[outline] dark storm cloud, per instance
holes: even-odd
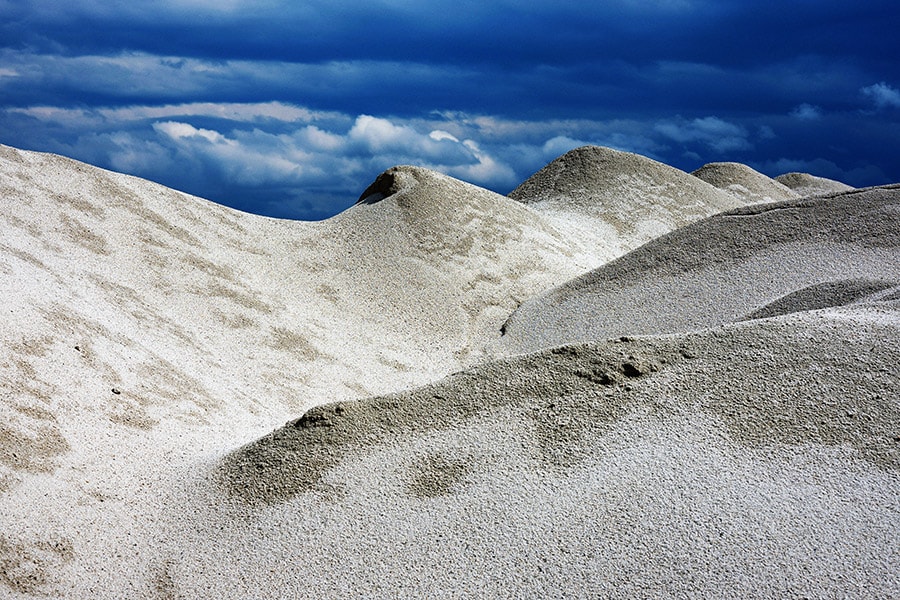
[[[859,186],[900,180],[900,75],[895,64],[900,40],[891,29],[900,13],[892,2],[795,1],[778,3],[741,1],[617,0],[600,3],[438,1],[426,3],[395,0],[360,2],[308,1],[166,0],[149,3],[100,3],[86,0],[0,2],[0,143],[63,153],[92,163],[144,176],[235,206],[272,215],[321,217],[347,206],[380,170],[398,163],[422,164],[504,193],[558,154],[587,142],[638,152],[688,170],[712,160],[741,160],[772,175],[798,167]]]

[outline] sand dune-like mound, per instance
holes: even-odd
[[[320,403],[411,388],[477,361],[481,346],[499,335],[499,327],[518,302],[581,272],[568,245],[543,218],[508,198],[420,169],[392,169],[396,185],[378,202],[368,199],[335,218],[319,223],[287,222],[245,214],[138,179],[106,171],[61,157],[1,147],[0,184],[5,200],[0,245],[0,303],[6,310],[0,324],[3,366],[0,382],[0,515],[16,515],[14,525],[4,518],[0,544],[1,580],[22,593],[55,588],[30,572],[36,565],[78,562],[98,553],[121,554],[130,521],[153,518],[155,500],[141,490],[170,469],[186,469],[204,453],[225,451]]]
[[[569,247],[541,216],[502,196],[423,169],[395,168],[373,185],[392,179],[379,203],[370,198],[333,219],[318,223],[286,222],[245,214],[138,179],[105,171],[61,157],[2,148],[0,171],[6,203],[2,244],[3,303],[11,308],[0,330],[11,361],[2,385],[14,401],[1,407],[12,426],[0,447],[11,448],[28,438],[35,445],[33,458],[8,459],[15,467],[43,464],[68,445],[54,406],[42,424],[47,402],[65,392],[69,407],[84,406],[104,422],[151,430],[162,417],[201,419],[206,413],[237,408],[258,411],[259,397],[280,398],[281,410],[298,410],[335,397],[357,397],[419,383],[461,367],[492,337],[517,303],[582,271]]]
[[[792,172],[777,176],[774,180],[793,190],[801,196],[824,195],[849,191],[854,189],[853,187],[838,181],[805,173]]]
[[[195,546],[225,545],[216,556],[199,556],[193,565],[173,555],[166,572],[176,586],[191,585],[195,573],[212,573],[225,555],[246,579],[234,587],[217,577],[203,576],[199,586],[222,594],[244,593],[264,584],[270,572],[253,557],[278,555],[303,564],[302,576],[283,574],[275,585],[302,595],[338,589],[352,580],[356,594],[551,596],[567,590],[578,596],[656,597],[666,595],[731,597],[801,595],[893,595],[896,591],[899,462],[896,438],[900,420],[895,369],[900,353],[895,311],[844,308],[729,326],[700,333],[568,346],[485,365],[413,392],[320,407],[227,457],[215,470],[202,504],[211,506],[192,520],[178,524]],[[278,528],[256,529],[273,514]]]
[[[512,198],[525,204],[548,218],[571,239],[590,249],[590,253],[608,261],[654,238],[694,221],[722,211],[744,205],[742,201],[682,171],[645,157],[604,147],[586,146],[571,151],[558,158],[536,173],[509,194]]]
[[[746,165],[734,162],[718,162],[706,164],[691,174],[710,184],[731,194],[747,204],[778,201],[798,198],[803,195],[780,182],[768,177]]]
[[[824,198],[811,198],[751,206],[711,217],[655,240],[624,257],[524,303],[506,323],[501,344],[509,352],[525,352],[554,345],[633,334],[649,334],[693,330],[739,320],[783,297],[812,286],[821,300],[830,281],[840,290],[846,280],[869,279],[891,286],[900,284],[900,186],[885,186]]]
[[[305,403],[375,392],[379,380],[416,380],[460,367],[482,342],[478,334],[490,330],[492,337],[512,307],[536,291],[555,285],[582,271],[568,244],[539,215],[504,197],[422,169],[396,170],[406,187],[374,205],[361,203],[337,217],[320,223],[288,222],[248,215],[141,180],[97,169],[68,159],[6,148],[0,158],[5,196],[3,254],[5,300],[18,307],[2,328],[11,344],[34,345],[34,350],[21,349],[26,364],[34,364],[36,357],[65,350],[93,358],[85,366],[110,365],[103,386],[128,390],[114,400],[118,406],[148,380],[140,372],[167,373],[168,380],[190,379],[211,405],[228,402],[211,398],[224,373],[232,388],[231,398],[246,396],[251,405],[260,388],[281,397],[306,397]],[[301,378],[290,366],[298,362],[310,366]],[[245,376],[247,365],[255,370],[252,385]]]
[[[0,598],[150,598],[682,596],[897,596],[898,532],[898,335],[900,327],[900,185],[744,208],[682,227],[593,272],[586,269],[648,237],[741,202],[697,178],[633,155],[598,149],[577,150],[531,183],[563,192],[514,200],[422,168],[396,166],[377,177],[349,210],[319,223],[288,222],[245,214],[161,186],[59,157],[0,146],[0,307]]]
[[[445,346],[460,356],[479,351],[485,339],[493,339],[502,323],[515,306],[533,293],[586,270],[589,262],[542,216],[505,197],[427,169],[403,166],[389,169],[366,189],[355,206],[330,220],[330,224],[339,230],[347,251],[336,262],[329,281],[339,281],[358,298],[344,310],[357,310],[363,305],[367,314],[380,316],[379,320],[390,325],[396,337],[416,336],[424,354],[432,346]]]

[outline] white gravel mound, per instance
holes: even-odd
[[[585,146],[564,154],[533,175],[509,194],[511,198],[523,203],[550,219],[560,231],[601,259],[591,266],[596,267],[633,249],[652,239],[689,223],[724,210],[742,206],[744,202],[680,170],[639,155],[596,146]]]

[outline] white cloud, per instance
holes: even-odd
[[[0,78],[6,77],[11,78],[20,76],[20,73],[13,69],[4,68],[0,68]]]
[[[38,120],[67,126],[75,128],[98,127],[103,123],[103,117],[95,111],[91,110],[66,108],[50,106],[33,106],[20,109],[16,107],[7,109],[7,113],[22,114]]]
[[[584,141],[571,138],[567,136],[554,136],[546,141],[542,147],[543,152],[545,156],[557,157],[571,150],[582,146],[589,145],[589,142]]]
[[[156,121],[151,127],[158,136],[153,144],[167,146],[171,155],[182,157],[186,163],[197,162],[205,170],[215,172],[227,181],[244,185],[297,186],[347,188],[348,199],[380,171],[397,164],[414,164],[433,169],[484,186],[511,186],[518,182],[515,169],[473,139],[460,139],[443,129],[417,127],[403,121],[360,114],[349,128],[330,130],[314,125],[307,125],[282,133],[271,133],[258,128],[221,131],[198,127],[183,120]],[[128,164],[139,164],[132,151],[137,136],[116,138],[116,153],[128,148]],[[146,160],[161,162],[156,147]],[[176,159],[165,162],[179,164]]]
[[[149,140],[141,139],[124,132],[117,132],[97,136],[115,150],[109,154],[111,168],[126,173],[140,173],[149,166],[162,170],[169,170],[177,168],[168,149],[162,144]]]
[[[821,119],[823,114],[820,107],[806,103],[804,103],[797,106],[790,112],[790,116],[796,119],[806,121],[813,121]]]
[[[423,165],[436,165],[437,171],[445,167],[477,164],[481,162],[477,152],[471,146],[468,139],[461,140],[455,136],[445,131],[431,128],[428,133],[423,133],[421,124],[407,123],[396,123],[392,120],[368,115],[362,115],[357,118],[347,134],[345,147],[346,151],[395,157],[398,163],[409,163]]]
[[[189,124],[178,122],[168,121],[153,124],[153,128],[158,131],[163,133],[175,141],[193,138],[201,138],[214,144],[219,144],[230,145],[234,143],[219,133],[208,129],[198,129]]]
[[[361,114],[356,120],[348,135],[350,140],[363,144],[368,150],[376,152],[391,148],[398,148],[414,144],[418,135],[412,128],[404,126],[398,126],[386,119]]]
[[[656,132],[674,141],[681,143],[701,143],[718,152],[728,152],[744,150],[750,150],[752,146],[748,140],[747,130],[742,126],[728,122],[715,116],[710,116],[689,121],[682,119],[658,122],[654,128]]]
[[[338,151],[345,141],[342,136],[329,132],[323,130],[313,125],[309,125],[297,131],[293,135],[296,139],[299,146],[308,148],[314,151],[327,152],[333,152]]]
[[[459,139],[454,136],[448,132],[441,130],[434,130],[429,133],[430,138],[436,141],[445,140],[449,140],[455,142],[459,142]]]
[[[297,198],[298,203],[341,206],[340,198],[351,204],[370,181],[383,170],[400,163],[422,166],[504,193],[552,160],[576,147],[592,144],[638,153],[664,162],[673,154],[672,141],[684,145],[673,152],[709,161],[710,148],[722,153],[748,149],[751,139],[762,139],[775,133],[763,126],[748,127],[712,116],[698,119],[673,118],[663,121],[611,120],[570,120],[528,121],[462,113],[435,113],[413,119],[316,111],[284,103],[215,103],[205,102],[86,110],[45,106],[8,109],[77,132],[63,153],[205,195],[204,190],[243,190],[276,198]]]
[[[282,184],[297,184],[308,178],[321,175],[314,162],[307,160],[313,157],[297,148],[286,146],[284,138],[256,130],[249,132],[237,132],[229,136],[216,131],[195,127],[187,123],[169,121],[155,123],[152,128],[163,136],[160,140],[174,142],[173,152],[201,162],[209,170],[217,172],[229,182],[251,186]]]
[[[877,108],[896,108],[900,107],[900,91],[884,82],[880,82],[863,88],[862,87],[861,92],[872,100]]]
[[[205,103],[170,104],[158,106],[144,106],[140,105],[111,108],[100,107],[91,109],[69,108],[50,106],[33,106],[25,108],[9,108],[8,112],[28,115],[38,120],[70,126],[102,126],[106,127],[127,126],[137,121],[167,119],[185,119],[193,117],[206,117],[234,121],[240,123],[262,123],[269,122],[291,124],[321,122],[319,121],[340,122],[349,120],[346,116],[334,111],[314,111],[307,108],[278,102],[256,103]]]
[[[520,121],[460,113],[433,113],[430,118],[405,119],[315,111],[299,106],[280,103],[201,103],[83,109],[41,106],[10,110],[83,133],[73,147],[82,146],[76,154],[123,171],[164,181],[205,178],[218,184],[261,185],[299,190],[326,189],[331,193],[343,188],[351,199],[380,171],[397,164],[412,164],[430,168],[497,191],[508,191],[540,167],[573,148],[591,143],[651,155],[657,147],[650,124],[624,120],[600,121],[578,120]],[[585,131],[589,136],[565,135]]]
[[[177,117],[206,116],[244,122],[251,121],[271,120],[290,123],[297,122],[312,122],[323,119],[334,118],[340,113],[321,111],[313,111],[307,108],[279,102],[253,103],[207,103],[170,104],[161,106],[138,106],[109,109],[98,109],[99,113],[109,120],[120,121],[149,118],[154,119]]]
[[[652,156],[652,152],[639,150],[640,147],[648,147],[654,145],[648,139],[640,135],[634,136],[626,133],[614,132],[607,135],[601,139],[591,140],[578,139],[566,136],[556,136],[546,141],[542,147],[544,162],[548,162],[560,156],[573,149],[588,145],[603,146],[626,152],[639,152],[647,156]]]
[[[452,166],[443,169],[439,169],[452,176],[472,182],[476,182],[484,186],[509,186],[517,184],[516,173],[510,166],[503,164],[481,149],[477,143],[471,140],[466,140],[462,144],[470,150],[476,159],[478,163]]]

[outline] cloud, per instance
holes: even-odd
[[[22,114],[44,122],[73,127],[99,127],[114,128],[139,122],[166,119],[206,118],[244,123],[270,124],[275,123],[291,124],[314,123],[346,123],[349,119],[341,113],[334,111],[315,111],[308,108],[280,102],[252,103],[222,103],[205,102],[199,103],[168,104],[157,106],[136,105],[111,108],[103,107],[89,109],[39,105],[20,108],[16,107],[8,108],[7,112]]]
[[[89,134],[85,136],[84,145],[96,155],[94,161],[98,163],[105,163],[114,170],[126,173],[136,174],[145,173],[150,170],[150,175],[157,175],[165,172],[178,173],[187,163],[177,160],[171,151],[170,147],[156,141],[135,136],[125,132],[115,132],[100,134]]]
[[[485,89],[498,84],[496,70],[468,64],[429,63],[406,61],[380,61],[368,59],[311,61],[264,58],[209,58],[130,51],[102,54],[69,55],[20,51],[0,47],[0,65],[17,77],[1,77],[4,94],[1,105],[18,107],[67,104],[83,105],[86,98],[94,105],[112,107],[138,104],[164,106],[235,104],[235,98],[257,106],[287,104],[287,99],[300,98],[311,105],[328,107],[330,111],[362,113],[372,112],[380,106],[390,106],[392,114],[402,108],[408,113],[424,112],[449,101],[459,103],[461,98],[470,98],[465,104],[483,104],[483,98],[470,93],[470,89]],[[507,85],[511,92],[524,93],[527,83],[514,74]],[[277,113],[272,118],[284,118]]]
[[[7,48],[0,52],[0,64],[6,64],[8,69],[16,71],[19,75],[6,84],[10,91],[6,103],[24,100],[28,103],[43,98],[57,100],[61,97],[79,97],[87,95],[126,98],[183,98],[209,90],[233,85],[233,77],[239,74],[241,65],[231,65],[227,62],[199,60],[174,56],[163,56],[137,52],[122,52],[106,55],[84,55],[72,56],[13,51]]]
[[[419,145],[422,140],[420,135],[413,129],[407,126],[398,126],[386,119],[361,114],[356,120],[348,135],[349,139],[359,143],[371,152],[379,152],[390,149],[398,149],[407,148]],[[429,135],[428,139],[432,139]]]
[[[710,116],[691,120],[680,119],[659,122],[654,129],[665,137],[682,144],[699,143],[709,147],[718,152],[729,152],[753,149],[748,139],[748,131],[743,127],[714,116]]]
[[[777,138],[777,136],[774,130],[771,126],[767,125],[760,125],[757,129],[757,137],[761,140],[773,140]]]
[[[880,82],[869,86],[861,88],[862,94],[870,98],[877,108],[881,109],[890,108],[896,108],[900,107],[900,91],[884,82]]]
[[[822,110],[820,107],[806,103],[804,103],[795,107],[789,114],[794,118],[803,121],[815,121],[822,118]]]
[[[344,139],[341,135],[329,132],[321,129],[313,125],[309,125],[297,131],[293,134],[296,138],[301,146],[308,148],[313,151],[324,152],[338,152],[344,143]]]
[[[511,186],[518,182],[517,175],[513,168],[497,160],[487,152],[483,151],[474,140],[466,140],[461,143],[470,151],[477,162],[473,164],[468,164],[449,166],[442,169],[449,175],[468,181],[479,182],[486,187]]]
[[[202,162],[207,170],[213,170],[232,183],[243,186],[257,186],[275,183],[299,183],[323,175],[311,161],[305,161],[311,156],[297,148],[286,144],[284,139],[260,131],[236,132],[229,136],[217,131],[195,127],[187,123],[168,121],[153,124],[153,129],[161,135],[160,142],[165,144],[168,140],[170,149],[174,150],[176,155],[184,154]]]
[[[440,130],[434,130],[429,133],[429,137],[436,141],[445,140],[449,140],[455,142],[459,142],[458,138],[457,138],[448,132]]]
[[[514,121],[490,115],[432,112],[428,118],[385,117],[365,114],[353,116],[333,111],[320,111],[284,103],[196,103],[142,105],[87,109],[44,106],[7,109],[6,115],[17,115],[44,123],[53,132],[62,127],[72,136],[66,146],[54,149],[70,156],[154,180],[215,200],[217,190],[279,189],[278,195],[306,193],[308,204],[313,197],[354,200],[361,189],[381,171],[397,164],[412,164],[430,168],[504,194],[552,159],[579,145],[598,144],[638,152],[658,147],[650,127],[630,120],[594,121],[586,120]],[[567,131],[585,133],[585,138],[560,134]],[[328,208],[319,205],[315,214],[327,214]],[[339,202],[331,211],[345,207]]]
[[[60,125],[74,129],[78,128],[95,127],[101,126],[104,121],[103,116],[96,111],[87,109],[59,107],[53,106],[31,106],[24,108],[13,107],[5,111],[10,114],[21,114],[49,124]]]
[[[541,148],[544,162],[549,161],[575,148],[590,145],[603,146],[626,152],[638,153],[653,158],[656,151],[660,146],[648,137],[646,133],[635,134],[631,132],[619,131],[607,131],[595,139],[576,139],[566,136],[556,136],[546,141]]]
[[[592,143],[641,154],[689,171],[711,160],[741,160],[755,164],[754,144],[771,149],[794,143],[793,149],[773,155],[802,155],[803,145],[816,133],[805,122],[780,112],[772,119],[735,119],[713,116],[691,118],[519,119],[497,114],[456,111],[431,111],[410,117],[321,110],[285,102],[212,102],[208,101],[83,108],[40,105],[0,109],[0,131],[24,132],[44,149],[156,181],[234,207],[275,216],[322,218],[348,207],[380,172],[399,163],[426,167],[505,194],[556,157],[576,147]],[[877,170],[864,160],[851,164],[831,153],[825,160],[809,164],[807,171],[857,184],[866,175],[886,177],[887,169]],[[858,128],[860,115],[829,115],[829,124]],[[816,136],[818,147],[828,150],[828,136]]]
[[[314,111],[307,108],[275,101],[259,103],[224,103],[202,102],[148,106],[123,107],[112,109],[99,109],[98,113],[109,119],[121,121],[148,118],[155,119],[173,117],[205,116],[244,122],[255,122],[267,120],[281,121],[286,123],[311,122],[341,117],[339,113],[332,111]]]
[[[154,142],[169,147],[172,153],[189,155],[202,162],[205,171],[212,170],[233,183],[243,185],[290,185],[311,187],[338,187],[346,190],[349,198],[380,171],[396,164],[414,164],[437,170],[483,186],[511,185],[516,182],[516,171],[471,139],[459,139],[443,130],[422,131],[409,124],[369,115],[359,115],[348,129],[331,131],[310,125],[274,134],[257,128],[222,131],[198,127],[184,121],[157,121],[151,126],[159,136]],[[159,160],[157,154],[147,160]]]
[[[154,124],[154,129],[165,134],[170,138],[176,141],[195,139],[202,139],[213,144],[220,144],[229,145],[233,143],[217,132],[205,129],[198,129],[189,124],[169,121]]]

